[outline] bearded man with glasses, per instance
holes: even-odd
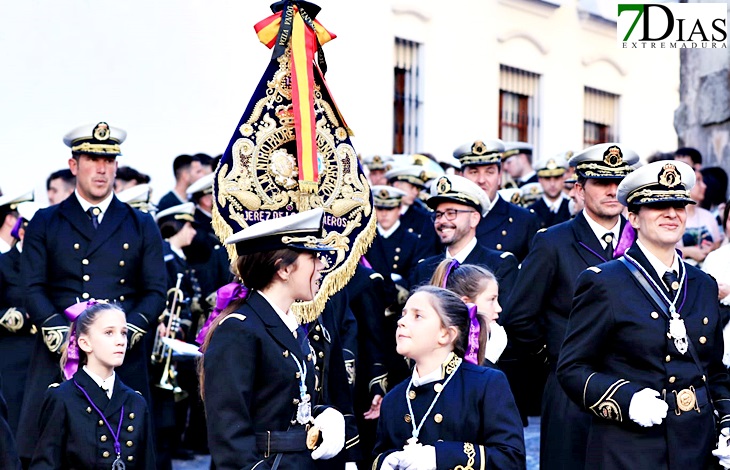
[[[495,274],[499,283],[499,295],[503,300],[508,298],[518,271],[518,262],[516,257],[508,252],[502,252],[484,247],[477,242],[476,229],[482,219],[489,211],[489,202],[484,192],[474,183],[463,177],[454,175],[446,175],[441,177],[431,185],[430,196],[426,204],[434,211],[431,215],[436,233],[446,249],[443,253],[421,260],[412,272],[410,279],[411,288],[428,283],[439,263],[446,258],[456,259],[460,264],[471,264],[483,266]]]

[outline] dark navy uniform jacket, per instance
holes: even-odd
[[[499,283],[499,299],[508,299],[518,273],[519,269],[518,261],[513,254],[505,252],[501,252],[484,247],[478,242],[466,258],[463,264],[468,264],[479,265],[488,269],[494,274]],[[410,279],[411,285],[414,288],[418,286],[428,284],[439,263],[445,259],[445,252],[441,254],[421,261],[414,270]]]
[[[564,337],[572,302],[572,297],[579,274],[589,267],[605,262],[602,245],[589,225],[584,214],[580,213],[573,219],[540,232],[534,237],[532,249],[527,257],[523,261],[515,282],[511,297],[499,321],[505,328],[512,343],[527,353],[533,353],[547,344],[548,357],[553,369],[557,363],[557,359]],[[626,221],[622,216],[621,229],[625,227]]]
[[[374,269],[384,275],[385,267],[389,268],[391,273],[399,274],[404,280],[403,287],[407,288],[407,281],[413,267],[418,263],[419,259],[418,243],[419,241],[418,236],[413,233],[408,232],[405,226],[402,223],[387,239],[377,234],[373,241],[373,252],[377,253],[381,246],[386,258],[381,260],[374,257],[368,259]]]
[[[110,400],[105,393],[81,367],[71,380],[49,387],[40,410],[40,435],[30,468],[35,470],[56,469],[78,469],[109,470],[116,457],[113,436],[97,411],[93,409],[85,395],[75,385],[74,380],[85,390],[116,433],[121,419],[119,438],[121,446],[121,459],[127,470],[139,469],[152,470],[156,468],[151,424],[145,401],[140,395],[122,383],[117,374]]]
[[[537,217],[526,209],[507,202],[500,195],[487,215],[481,220],[477,228],[476,236],[480,244],[488,248],[513,253],[519,261],[523,260],[528,252],[532,238],[537,231],[539,223]]]
[[[516,360],[514,370],[508,369],[520,410],[529,408],[530,404],[541,396],[525,392],[537,388],[542,389],[545,378],[544,354],[547,353],[549,373],[542,396],[541,425],[541,468],[583,468],[588,427],[590,423],[590,416],[573,404],[559,385],[554,375],[570,312],[576,280],[585,269],[605,261],[601,256],[603,249],[583,214],[578,214],[573,220],[539,231],[533,239],[531,251],[522,263],[511,297],[499,321],[505,327]],[[627,221],[622,218],[622,229]]]
[[[2,383],[0,385],[0,468],[10,470],[21,470],[21,464],[15,442],[14,433],[11,429],[7,421],[8,415],[8,409],[7,404],[3,396]],[[2,381],[0,376],[0,382]]]
[[[680,292],[679,313],[684,320],[691,347],[700,361],[698,368],[689,351],[682,355],[668,336],[669,320],[620,260],[614,260],[583,272],[578,279],[573,306],[557,370],[559,380],[570,397],[593,416],[587,447],[586,468],[650,468],[687,469],[714,468],[718,461],[710,454],[717,442],[714,409],[707,399],[708,393],[713,401],[720,427],[730,426],[730,376],[722,363],[723,347],[722,328],[717,300],[718,290],[716,282],[697,268],[686,264],[686,297]],[[629,407],[633,394],[645,388],[656,390],[668,400],[669,408],[663,424],[642,428],[629,418]],[[674,393],[693,387],[700,401],[697,410],[681,411],[675,406]],[[660,287],[663,283],[636,244],[626,252],[645,269]]]
[[[519,414],[507,381],[502,372],[478,366],[462,361],[454,376],[445,387],[420,430],[418,441],[423,444],[435,446],[437,469],[463,468],[504,470],[513,469],[524,469],[526,465],[523,432]],[[381,468],[383,460],[390,453],[402,450],[412,432],[412,424],[420,424],[437,393],[435,389],[443,386],[446,378],[450,376],[456,356],[452,356],[452,360],[442,366],[442,378],[438,381],[411,388],[410,398],[406,398],[406,390],[410,379],[401,383],[386,395],[381,405],[381,415],[378,426],[377,441],[374,453],[377,457],[373,469]],[[409,412],[407,400],[411,401],[414,417]]]
[[[242,306],[222,320],[212,336],[205,354],[205,405],[207,413],[208,441],[213,463],[218,470],[241,469],[270,469],[278,454],[265,455],[266,450],[257,447],[255,434],[304,428],[291,422],[295,419],[300,396],[299,369],[294,359],[307,368],[306,380],[307,392],[311,397],[313,417],[323,410],[323,387],[330,392],[320,379],[323,365],[331,366],[322,345],[332,339],[320,322],[315,322],[308,335],[316,354],[305,354],[298,341],[269,304],[259,293],[254,291]],[[279,470],[319,469],[319,463],[311,459],[311,450],[282,453]],[[338,362],[344,372],[344,366],[340,354]]]
[[[3,380],[3,393],[9,405],[7,420],[13,432],[17,431],[21,406],[25,389],[28,367],[33,349],[35,338],[31,331],[33,326],[28,318],[24,307],[25,293],[20,276],[20,259],[21,255],[16,245],[11,250],[0,256],[0,375]]]
[[[90,219],[83,210],[76,196],[71,196],[61,203],[38,211],[27,227],[21,261],[21,271],[26,291],[26,307],[31,320],[39,329],[29,371],[27,388],[19,428],[18,445],[21,457],[30,457],[38,436],[38,406],[48,385],[60,381],[59,354],[51,352],[43,340],[45,335],[60,343],[63,338],[57,327],[68,327],[69,323],[63,315],[64,309],[80,300],[95,298],[118,302],[125,311],[128,323],[144,331],[156,328],[157,320],[165,305],[166,277],[162,251],[162,241],[157,226],[150,215],[139,211],[113,198],[98,228],[94,229]],[[149,397],[147,366],[150,357],[143,340],[127,352],[124,364],[116,370],[121,379],[132,388]]]
[[[541,229],[550,227],[569,220],[571,219],[571,214],[569,208],[569,201],[567,198],[563,198],[557,213],[552,212],[542,197],[528,207],[528,210],[532,210],[539,220],[539,226]]]

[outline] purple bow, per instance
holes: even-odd
[[[441,287],[446,288],[449,275],[457,268],[461,265],[460,264],[456,259],[451,259],[450,263],[449,264],[446,269],[442,283]]]
[[[71,379],[78,369],[80,358],[78,344],[76,336],[76,329],[74,325],[72,325],[70,331],[69,340],[67,348],[67,358],[63,370],[66,380]],[[73,323],[88,307],[98,304],[99,302],[92,300],[77,303],[64,310],[64,314],[67,319]]]
[[[237,299],[244,299],[247,297],[249,290],[242,284],[237,282],[233,282],[223,286],[216,291],[216,304],[210,315],[196,337],[196,342],[202,345],[205,339],[205,337],[212,323],[231,302]]]
[[[25,221],[22,217],[18,217],[14,226],[11,231],[11,236],[16,239],[20,240],[19,232],[23,225]]]
[[[633,243],[635,239],[635,231],[630,223],[627,222],[624,227],[614,252],[614,258],[617,258],[623,255],[626,251]]]
[[[478,318],[478,310],[476,305],[471,303],[466,303],[469,311],[469,319],[470,321],[468,337],[468,344],[464,359],[473,364],[478,365],[479,338],[480,334],[480,326]]]

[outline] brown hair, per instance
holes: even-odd
[[[468,264],[464,264],[452,269],[447,275],[448,267],[453,261],[445,258],[437,267],[430,281],[430,285],[439,287],[444,286],[444,278],[446,278],[445,288],[453,292],[460,297],[465,297],[474,301],[478,295],[486,289],[488,283],[492,282],[498,285],[496,278],[492,272],[481,266]],[[489,328],[487,320],[482,314],[478,314],[478,319],[480,326],[478,359],[480,364],[483,363],[486,343],[489,335]]]
[[[235,272],[239,277],[245,287],[251,291],[263,289],[271,283],[279,269],[283,269],[295,263],[300,253],[291,249],[285,248],[277,250],[253,253],[239,256],[235,262]],[[231,313],[237,310],[245,303],[248,296],[246,298],[233,300],[210,325],[200,349],[202,353],[206,351],[214,332],[222,321]],[[204,398],[204,355],[198,359],[198,372],[201,398]]]
[[[425,285],[415,290],[413,294],[420,293],[427,293],[434,300],[430,303],[439,316],[441,321],[442,326],[446,328],[453,327],[457,328],[457,336],[453,343],[454,353],[459,357],[464,358],[468,344],[470,320],[468,307],[457,294],[449,290],[430,285]],[[481,364],[484,360],[487,326],[483,315],[477,315],[480,326],[479,350],[477,356],[478,363]]]
[[[67,339],[62,347],[62,352],[59,364],[63,371],[68,359],[68,348],[70,339],[73,337],[77,345],[79,357],[79,366],[87,364],[88,359],[86,353],[82,349],[78,347],[78,339],[80,335],[87,334],[91,326],[101,312],[109,310],[116,310],[125,313],[123,309],[116,304],[106,303],[97,303],[85,309],[71,324]]]

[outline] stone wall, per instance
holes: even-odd
[[[704,50],[681,49],[680,54],[680,105],[675,112],[674,122],[680,147],[695,147],[703,154],[703,166],[721,166],[730,174],[730,53],[728,49]],[[687,3],[698,3],[697,0],[691,0]]]

